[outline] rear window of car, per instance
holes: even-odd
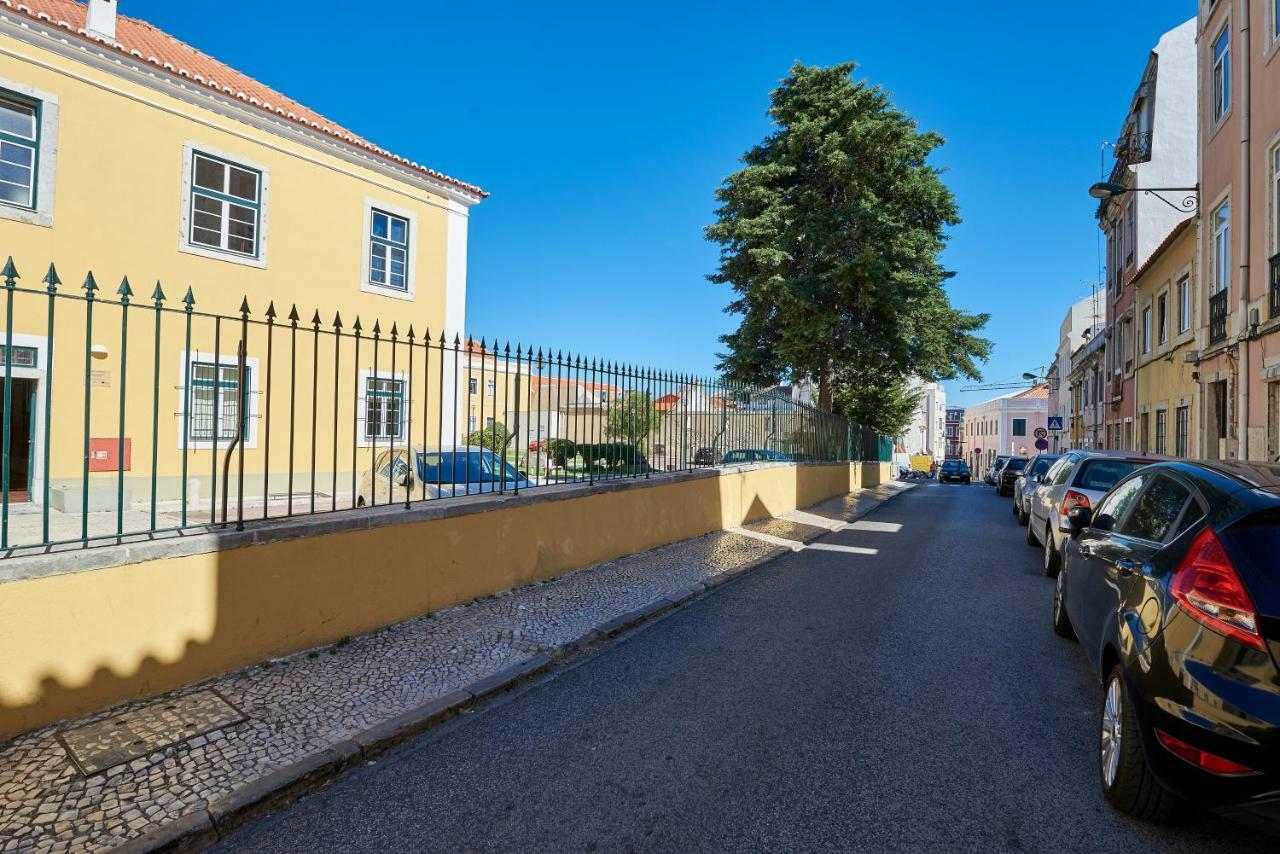
[[[1051,467],[1053,463],[1057,461],[1058,457],[1040,457],[1035,461],[1030,470],[1030,474],[1034,476],[1038,476],[1045,473]]]
[[[1006,471],[1019,471],[1026,467],[1028,460],[1024,458],[1012,458],[1006,463],[1005,468]]]
[[[1251,517],[1231,527],[1228,532],[1229,536],[1245,554],[1253,565],[1262,570],[1270,570],[1270,575],[1273,579],[1280,580],[1280,572],[1277,568],[1276,554],[1280,554],[1280,512],[1271,512]]]
[[[1109,490],[1122,478],[1148,463],[1111,459],[1093,459],[1085,461],[1081,466],[1074,482],[1076,486],[1085,489],[1103,491]]]

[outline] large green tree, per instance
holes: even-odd
[[[628,391],[613,402],[606,412],[605,432],[608,437],[633,444],[642,451],[646,449],[649,437],[661,429],[662,415],[648,391]]]
[[[810,377],[817,381],[819,407],[867,411],[888,381],[901,391],[901,381],[913,375],[932,380],[980,377],[979,363],[989,355],[991,344],[979,335],[989,316],[954,309],[943,286],[951,274],[939,264],[947,228],[960,222],[955,200],[927,157],[944,142],[937,133],[919,131],[913,119],[894,107],[883,89],[853,79],[854,62],[824,68],[797,64],[772,94],[771,116],[776,130],[744,155],[743,168],[729,176],[717,190],[717,222],[706,230],[708,238],[721,246],[719,269],[709,279],[732,287],[736,295],[726,310],[741,317],[738,329],[722,338],[721,369],[732,378],[751,383],[775,383],[787,378]],[[872,377],[880,386],[864,385]]]

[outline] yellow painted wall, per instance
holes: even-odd
[[[1188,416],[1188,456],[1194,457],[1198,454],[1196,426],[1198,417],[1195,405],[1197,384],[1191,377],[1197,366],[1185,362],[1184,353],[1194,348],[1194,319],[1185,333],[1178,332],[1178,281],[1189,276],[1193,316],[1196,307],[1197,279],[1196,256],[1196,228],[1194,223],[1150,262],[1148,268],[1134,282],[1135,328],[1141,336],[1144,308],[1152,309],[1152,340],[1149,353],[1139,353],[1136,380],[1135,448],[1175,455],[1176,415],[1178,407],[1186,406]],[[1169,312],[1167,341],[1160,343],[1158,305],[1161,294],[1167,294]],[[1160,410],[1166,412],[1165,445],[1163,449],[1157,447],[1157,414]],[[1142,436],[1144,411],[1147,415],[1145,443]]]
[[[386,340],[393,321],[403,335],[412,323],[420,339],[428,327],[438,336],[444,323],[448,216],[446,196],[258,129],[7,36],[0,36],[0,77],[59,98],[57,167],[52,228],[0,219],[0,253],[12,255],[21,275],[19,285],[42,293],[16,295],[14,333],[44,341],[50,331],[41,279],[52,260],[64,281],[62,293],[79,294],[87,272],[94,272],[103,299],[111,301],[126,274],[136,292],[125,338],[119,306],[98,304],[87,343],[85,304],[59,299],[54,320],[52,481],[79,480],[82,459],[85,343],[102,345],[107,355],[90,366],[108,381],[90,388],[90,435],[117,437],[122,377],[128,376],[124,433],[133,439],[133,470],[126,475],[137,499],[149,490],[153,406],[159,409],[158,442],[161,497],[176,497],[181,481],[180,429],[185,321],[181,315],[165,315],[161,330],[161,377],[154,380],[155,323],[149,297],[158,280],[175,309],[189,286],[196,298],[191,351],[234,357],[240,332],[237,323],[223,322],[220,332],[204,311],[236,316],[243,297],[258,320],[273,301],[278,312],[272,405],[278,417],[287,417],[291,366],[287,314],[296,303],[302,320],[293,372],[298,402],[294,468],[310,473],[312,415],[319,425],[318,469],[330,472],[333,442],[341,449],[338,470],[348,479],[354,417],[361,417],[351,345],[343,352],[338,401],[334,404],[332,339],[312,336],[310,322],[317,309],[326,330],[339,311],[349,331],[358,315],[368,337],[376,320],[382,323],[381,371],[387,371],[391,355]],[[266,168],[269,184],[265,208],[266,269],[180,252],[185,143]],[[414,214],[415,301],[363,292],[366,199]],[[288,464],[282,420],[274,424],[271,468],[280,491]],[[264,327],[253,327],[249,336],[249,356],[265,361],[268,338]],[[212,460],[189,459],[190,477],[204,477],[203,493],[209,495]],[[263,372],[249,385],[261,419],[267,407]],[[263,471],[263,441],[246,456],[247,471]],[[318,405],[311,410],[313,348],[319,353]],[[366,339],[357,367],[372,370],[375,349]],[[398,353],[402,373],[408,351]],[[112,473],[92,479],[114,481]]]
[[[286,541],[10,583],[0,586],[0,737],[183,685],[268,658],[284,655],[582,567],[786,511],[889,479],[888,464],[767,466],[671,483],[610,491],[564,500],[537,501],[473,514]]]

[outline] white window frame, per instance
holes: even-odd
[[[1151,353],[1153,343],[1152,339],[1153,325],[1153,309],[1152,305],[1149,301],[1141,310],[1141,322],[1142,354],[1146,355]]]
[[[266,167],[236,154],[229,153],[195,141],[188,140],[184,143],[179,245],[179,251],[201,257],[263,269],[267,268],[269,224],[270,173]],[[256,172],[260,175],[258,211],[257,255],[252,256],[195,243],[190,240],[193,197],[194,159],[197,154],[204,154]]]
[[[416,214],[412,211],[380,199],[365,197],[363,203],[363,219],[361,231],[361,246],[360,291],[394,299],[412,301],[416,300],[416,274],[417,248],[420,238],[419,222]],[[406,272],[406,288],[402,290],[386,285],[376,284],[370,281],[372,231],[374,210],[405,220],[408,224],[408,238]]]
[[[1231,111],[1231,25],[1229,20],[1218,32],[1209,44],[1210,56],[1209,64],[1211,72],[1209,76],[1210,88],[1208,103],[1211,119],[1211,126],[1216,129],[1225,121]],[[1225,45],[1220,53],[1218,47],[1225,37]]]
[[[238,366],[238,356],[234,354],[197,351],[179,352],[178,375],[182,383],[177,416],[177,448],[191,451],[212,449],[216,443],[210,439],[196,439],[184,436],[187,426],[187,410],[191,395],[190,386],[194,378],[189,366],[196,363],[215,364],[220,368]],[[245,362],[249,380],[249,385],[245,392],[247,416],[247,426],[245,438],[245,449],[254,449],[258,446],[259,397],[257,384],[261,381],[258,357],[246,356]],[[228,448],[232,441],[219,438],[215,445],[220,449]]]
[[[1156,344],[1162,346],[1168,343],[1170,336],[1170,321],[1169,302],[1170,291],[1167,289],[1160,292],[1155,298],[1153,312],[1153,320],[1155,324],[1156,336]]]
[[[1210,296],[1228,289],[1230,285],[1231,263],[1231,200],[1228,196],[1211,211],[1211,237],[1212,275]],[[1220,225],[1219,215],[1225,209],[1227,215]]]
[[[1130,200],[1126,207],[1125,215],[1126,221],[1126,232],[1127,244],[1125,253],[1124,266],[1126,270],[1132,268],[1136,259],[1136,201]]]
[[[1182,334],[1190,330],[1193,324],[1192,315],[1194,303],[1190,273],[1186,273],[1178,279],[1176,284],[1178,300],[1178,333]]]
[[[385,376],[380,373],[376,375],[370,373],[364,380],[363,390],[364,400],[361,411],[364,415],[362,431],[362,435],[366,443],[371,444],[375,442],[388,444],[402,443],[406,440],[407,430],[408,392],[407,384],[404,379],[394,376]],[[397,395],[399,399],[399,417],[398,422],[399,428],[396,435],[381,435],[374,437],[369,434],[369,420],[368,411],[370,390],[369,385],[376,382],[381,383],[400,383]]]
[[[376,373],[372,369],[359,371],[359,397],[357,401],[358,422],[356,447],[369,448],[375,446],[381,448],[404,447],[409,438],[409,428],[410,392],[407,373],[400,371],[393,372],[380,369]],[[369,380],[376,379],[383,380],[397,380],[403,383],[404,395],[401,411],[401,437],[394,439],[379,437],[376,440],[367,436],[367,392]]]
[[[0,219],[9,220],[44,227],[53,227],[53,222],[60,110],[58,96],[6,78],[0,78],[0,95],[8,94],[16,100],[38,103],[36,118],[38,123],[36,143],[33,147],[35,154],[35,197],[31,206],[25,206],[0,202]]]
[[[485,381],[485,396],[489,398],[494,398],[496,395],[497,382],[495,377],[488,377]]]

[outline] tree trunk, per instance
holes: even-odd
[[[826,366],[819,376],[818,381],[818,408],[825,412],[832,412],[832,367],[829,360]]]

